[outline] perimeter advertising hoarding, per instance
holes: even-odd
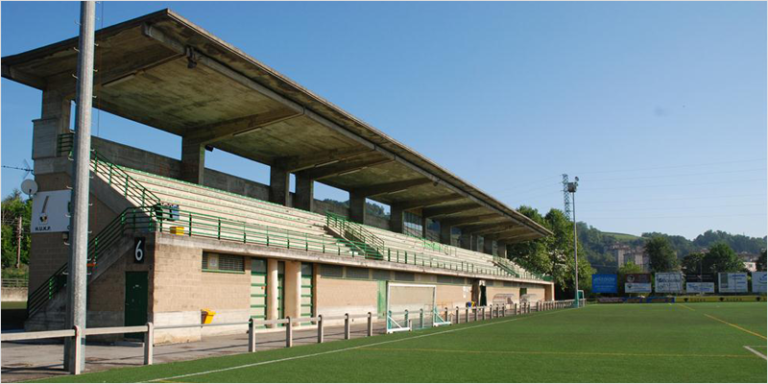
[[[714,282],[686,282],[686,293],[715,293],[715,286]]]
[[[617,293],[617,274],[592,274],[592,293]]]
[[[718,273],[718,293],[744,293],[748,292],[748,282],[747,273]]]
[[[676,293],[683,292],[683,277],[682,273],[678,272],[657,272],[655,275],[656,283],[655,288],[655,292],[660,293]]]
[[[714,274],[687,274],[684,279],[688,282],[710,282],[714,283],[716,281],[715,276]]]
[[[635,274],[626,274],[625,293],[650,293],[652,289],[651,279],[651,275],[648,273],[639,273]]]
[[[766,272],[752,272],[752,293],[766,293],[767,276]]]

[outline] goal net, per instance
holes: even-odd
[[[389,283],[387,294],[387,333],[399,332],[448,324],[439,315],[436,305],[436,286],[432,285],[410,284],[403,284]]]

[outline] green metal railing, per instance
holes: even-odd
[[[118,240],[122,237],[126,229],[148,228],[151,232],[153,227],[147,217],[155,210],[144,207],[129,207],[114,219],[88,242],[88,269],[90,273],[95,273],[101,255]],[[68,266],[68,262],[57,270],[37,288],[28,295],[27,312],[28,318],[32,316],[45,306],[59,290],[66,286]]]
[[[495,256],[493,258],[495,264],[506,271],[512,275],[516,277],[535,280],[552,281],[551,276],[536,273],[528,271],[518,266],[513,262],[507,259]]]
[[[366,229],[360,224],[349,221],[346,217],[329,212],[326,212],[326,225],[330,228],[334,230],[344,238],[353,243],[359,243],[365,246],[361,250],[368,258],[383,259],[383,252],[386,248],[383,240],[378,237]]]

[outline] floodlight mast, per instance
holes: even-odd
[[[574,265],[575,279],[574,277],[575,295],[574,308],[579,308],[579,297],[578,274],[578,246],[576,218],[575,195],[578,185],[579,178],[575,176],[575,182],[568,182],[568,190],[572,195],[571,203],[573,219],[574,229]]]

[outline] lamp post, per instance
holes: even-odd
[[[572,210],[573,214],[574,234],[574,263],[575,277],[574,281],[575,287],[575,295],[574,308],[579,308],[579,299],[578,276],[578,247],[576,219],[576,214],[575,193],[577,189],[578,185],[579,178],[575,176],[575,182],[568,182],[568,190],[572,195]]]

